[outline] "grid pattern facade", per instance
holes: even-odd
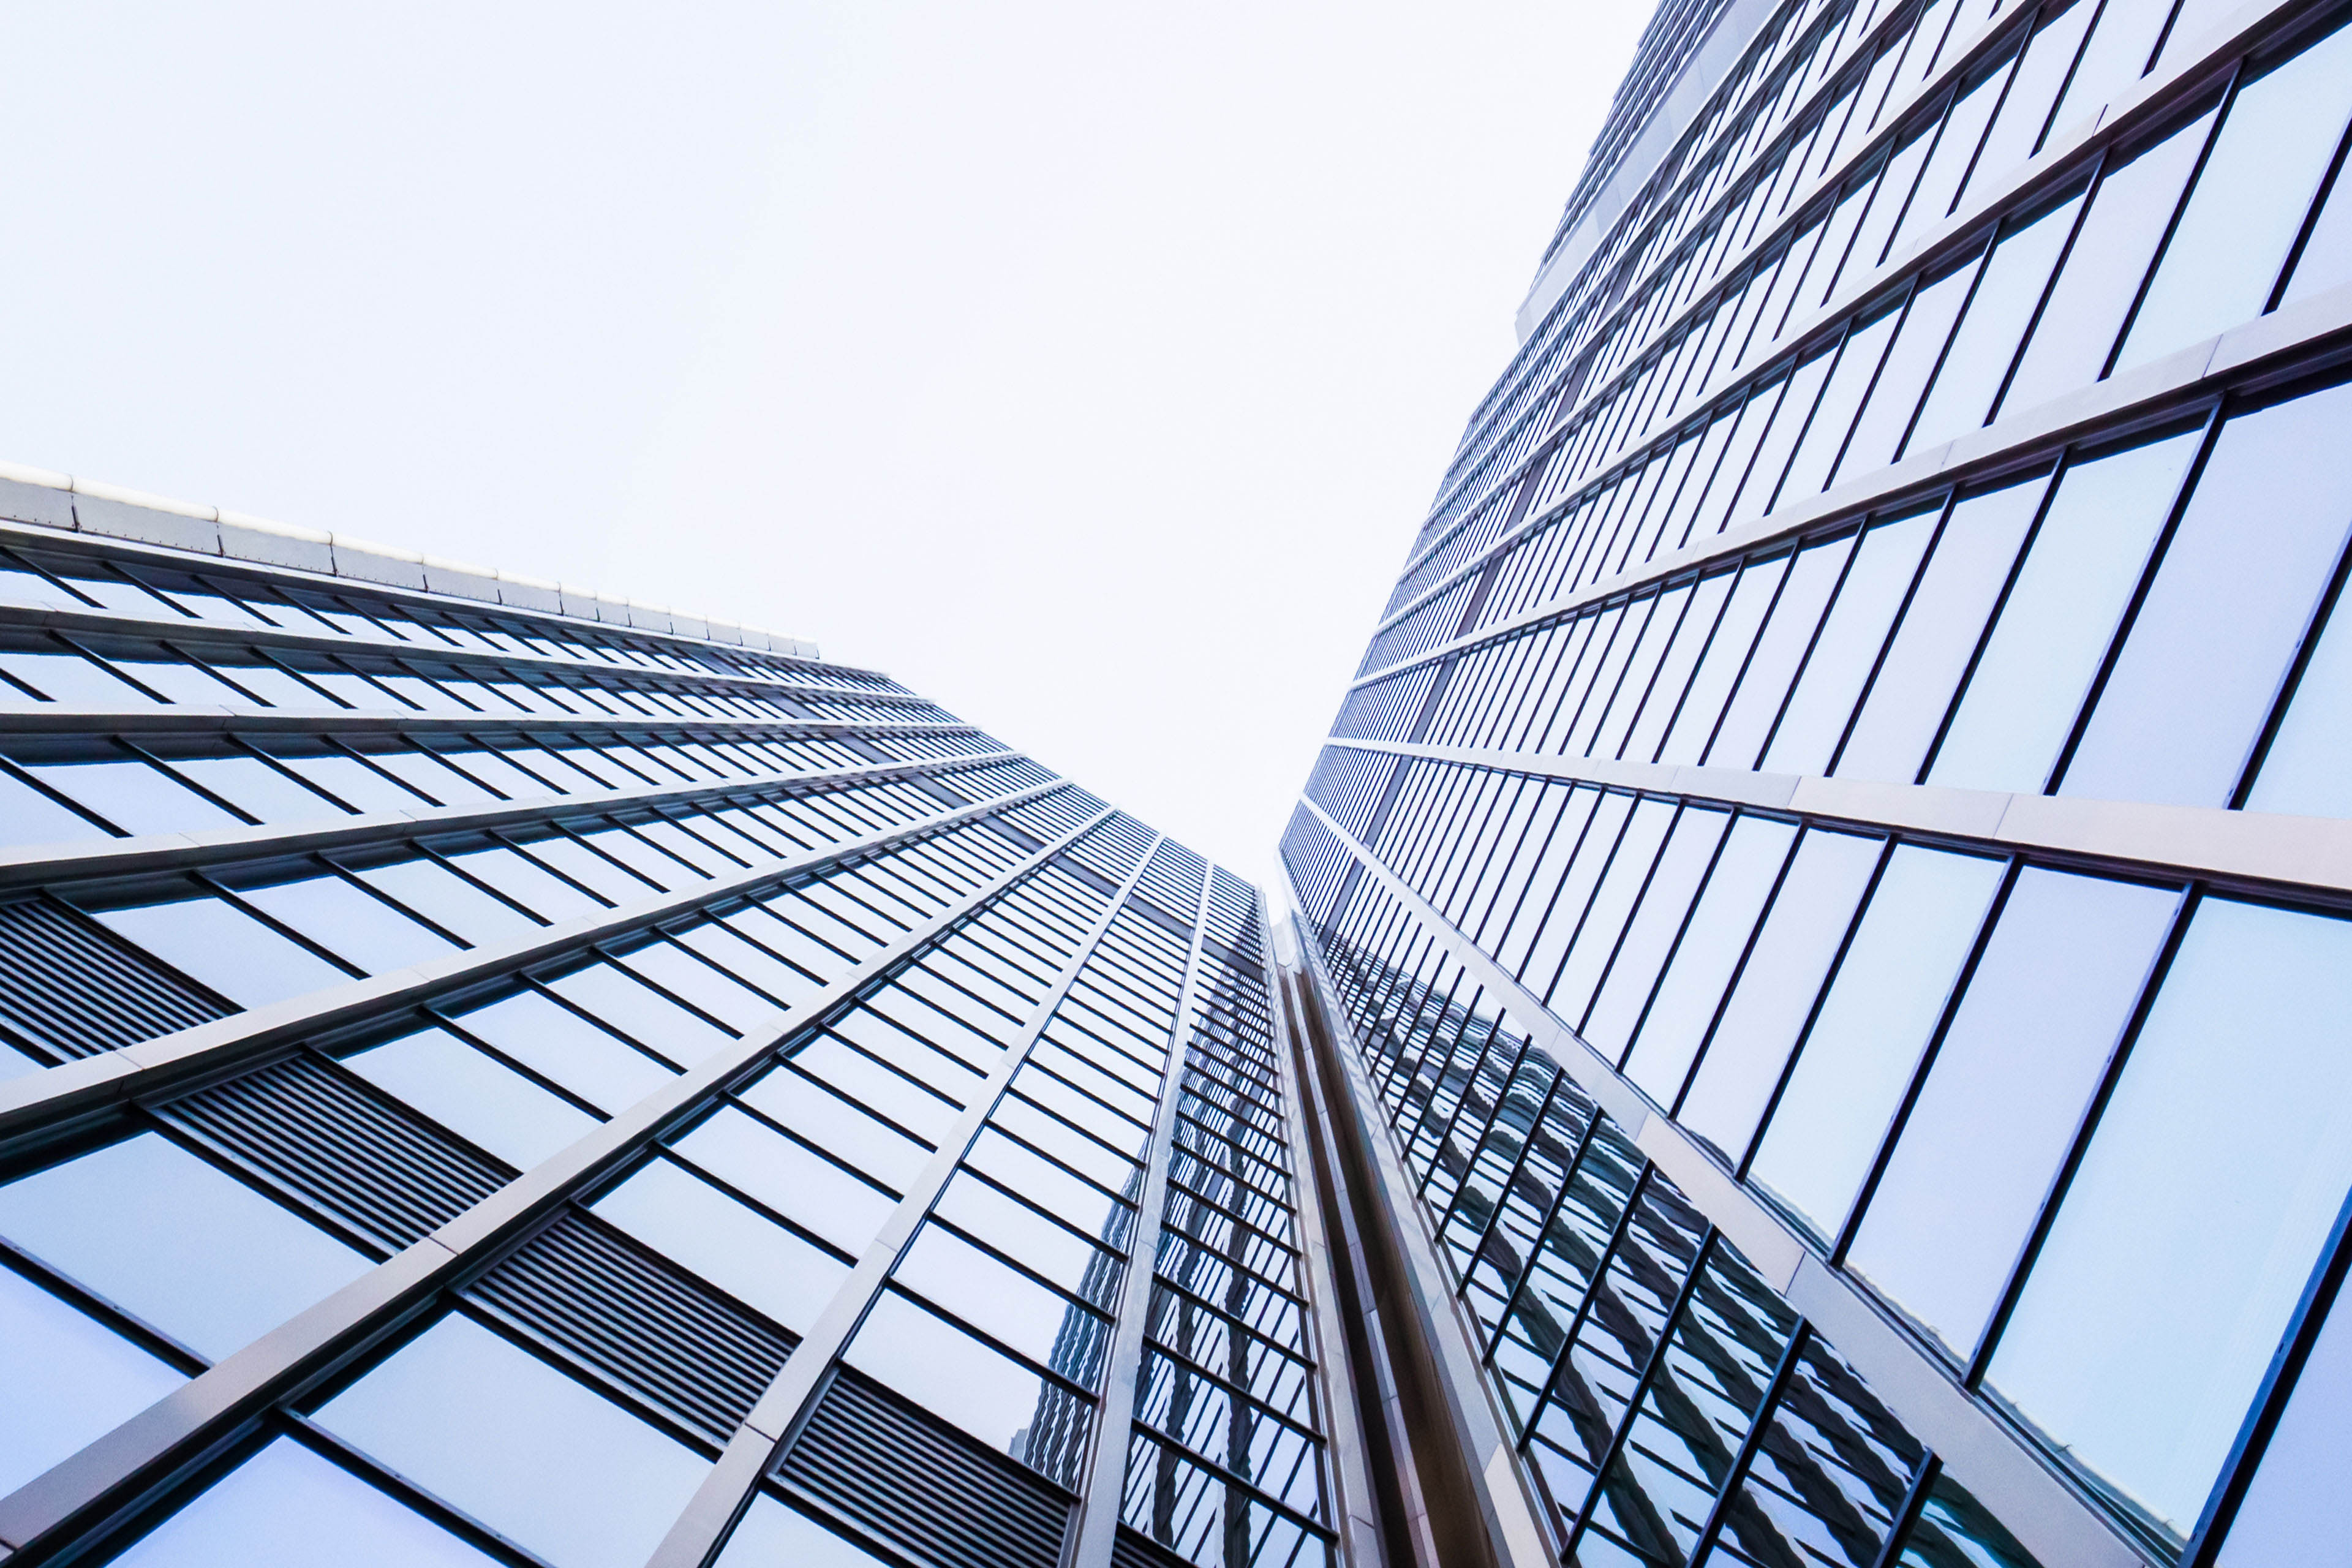
[[[1773,14],[1588,255],[1489,395],[1406,560],[1283,846],[1297,900],[1556,1549],[1591,1563],[2324,1561],[2352,1331],[2332,1323],[2352,1178],[2344,1102],[2352,631],[2336,613],[2352,556],[2352,470],[2343,454],[2352,283],[2352,33],[2341,6],[1798,0]],[[2215,1165],[2195,1148],[2260,1149]]]
[[[1256,890],[884,677],[797,656],[0,523],[0,1540],[16,1563],[606,1565],[1306,1563],[1330,1556],[1323,1392],[1295,1267],[1286,1100],[1268,1044],[1268,954]]]

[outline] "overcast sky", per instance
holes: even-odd
[[[271,5],[80,5],[15,9],[0,195],[14,216],[0,273],[0,458],[585,585],[816,640],[829,658],[884,669],[1154,824],[1254,876],[1271,872],[1273,844],[1468,412],[1512,353],[1511,319],[1649,6],[1639,0],[1454,0],[1454,4],[1112,3]]]

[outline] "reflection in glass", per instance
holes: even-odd
[[[1944,1039],[1849,1253],[1848,1261],[1962,1360],[1972,1353],[2142,986],[2179,901],[2179,892],[2033,868],[2021,873]]]
[[[1987,1382],[2075,1460],[2112,1483],[2175,1535],[2185,1536],[2196,1519],[2352,1181],[2352,1055],[2343,1048],[2343,1020],[2352,1014],[2352,924],[2210,897],[2199,909],[2130,1055],[1990,1368]]]
[[[1087,1404],[960,1330],[897,1291],[886,1291],[877,1301],[843,1359],[995,1449],[1038,1468],[1063,1485],[1076,1487],[1078,1442],[1057,1442],[1049,1452],[1033,1455],[1029,1439],[1034,1427],[1084,1434]],[[1053,1418],[1080,1417],[1067,1426]]]

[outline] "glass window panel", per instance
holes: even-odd
[[[302,822],[341,816],[347,813],[322,796],[257,759],[248,756],[173,758],[174,769],[265,823]]]
[[[731,1107],[727,1106],[676,1143],[677,1153],[852,1255],[861,1254],[896,1207],[895,1200]]]
[[[0,771],[0,845],[10,847],[66,843],[110,837],[103,828],[5,773]]]
[[[178,1387],[184,1376],[18,1274],[0,1268],[0,1384],[8,1393],[0,1405],[0,1497],[14,1491]]]
[[[991,1117],[991,1124],[1028,1142],[1110,1190],[1134,1195],[1129,1189],[1139,1179],[1134,1165],[1045,1111],[1011,1098],[1000,1101]]]
[[[628,907],[659,896],[660,889],[597,854],[573,839],[559,835],[529,840],[520,846],[522,851],[569,879],[587,888],[619,907]]]
[[[2352,28],[2342,29],[2239,91],[2168,241],[2117,360],[2118,371],[2153,360],[2260,315],[2352,110]]]
[[[714,1568],[887,1568],[891,1566],[765,1493],[760,1493],[735,1527]]]
[[[2021,873],[1942,1044],[1851,1250],[1849,1261],[1963,1360],[1972,1354],[2147,976],[2179,902],[2178,892],[2037,868]]]
[[[2034,515],[2048,475],[1962,500],[1954,507],[1834,768],[1837,776],[1907,784],[1914,781]]]
[[[1958,787],[2040,794],[2137,583],[2198,438],[2193,431],[2069,468],[2063,472],[1929,770],[1928,783]]]
[[[697,1063],[730,1042],[733,1037],[652,990],[612,964],[599,963],[548,982],[551,990],[679,1065]]]
[[[367,891],[333,875],[240,889],[242,896],[264,912],[331,951],[367,973],[379,974],[442,957],[460,950]]]
[[[503,942],[540,928],[528,917],[431,860],[419,858],[354,871],[360,879],[475,945]]]
[[[217,709],[250,709],[252,705],[245,694],[219,679],[201,666],[152,644],[118,643],[109,639],[93,646],[121,675],[154,692],[173,705]]]
[[[2144,74],[2171,6],[2159,0],[2112,0],[2100,10],[2097,24],[2076,65],[2074,75],[2053,119],[2053,132],[2064,130],[2097,111],[2127,90]]]
[[[2283,295],[2282,305],[2290,304],[2352,280],[2352,181],[2337,173]]]
[[[43,639],[33,645],[0,643],[0,670],[34,689],[53,702],[81,710],[105,712],[144,710],[156,705],[154,700],[114,676],[95,662]],[[22,694],[10,688],[0,700],[23,702]]]
[[[726,925],[712,921],[673,934],[675,939],[787,1005],[796,1005],[822,988],[812,978],[744,939]]]
[[[641,1568],[710,1468],[706,1459],[469,1319],[447,1316],[317,1411],[322,1426],[561,1568]]]
[[[1737,1165],[1811,1009],[1878,858],[1882,840],[1811,830],[1804,835],[1692,1082],[1677,1118]]]
[[[512,764],[496,753],[479,747],[446,752],[444,761],[513,800],[528,800],[545,797],[550,794],[550,784]]]
[[[1097,1382],[1108,1336],[1108,1324],[950,1232],[927,1225],[898,1264],[893,1277],[902,1286],[954,1312],[958,1317],[1011,1348],[1090,1387]]]
[[[1846,479],[1892,463],[1929,377],[1945,350],[1956,317],[1979,270],[1972,258],[1921,287],[1906,312],[1900,332],[1859,416],[1846,451],[1836,468],[1836,478]]]
[[[1109,1195],[991,1129],[983,1129],[968,1161],[971,1165],[1091,1236],[1099,1236],[1118,1246],[1127,1227],[1129,1211]]]
[[[1618,1058],[1648,998],[1669,948],[1679,932],[1693,897],[1731,819],[1729,813],[1685,807],[1659,858],[1626,929],[1602,989],[1580,1032],[1612,1058]]]
[[[2053,1441],[2185,1537],[2197,1517],[2352,1182],[2352,1053],[2343,1049],[2343,1020],[2352,1010],[2352,925],[2326,918],[2209,898],[2195,914],[1998,1348],[1987,1381]]]
[[[598,1215],[797,1333],[806,1334],[849,1272],[840,1261],[672,1163],[656,1159],[592,1205]]]
[[[1903,450],[1907,453],[1923,452],[1983,425],[2063,247],[2074,228],[2083,198],[2078,195],[2000,238],[1984,269]]]
[[[448,859],[460,869],[554,923],[602,912],[607,906],[552,873],[525,854],[503,846],[448,852]]]
[[[350,975],[220,899],[202,897],[94,913],[96,920],[243,1007],[255,1007],[351,981]]]
[[[29,764],[26,770],[51,787],[86,806],[131,835],[237,829],[247,825],[144,761],[118,761]]]
[[[494,803],[497,797],[488,790],[425,752],[407,750],[386,750],[371,752],[370,760],[436,803],[445,805],[476,805]]]
[[[839,975],[851,966],[851,959],[797,925],[770,910],[754,906],[738,910],[721,917],[722,923],[804,969],[822,981]],[[874,944],[860,940],[849,952],[868,952]]]
[[[1933,1030],[2005,868],[1999,860],[1902,846],[1894,850],[1798,1058],[1753,1163],[1749,1178],[1769,1191],[1830,1241],[1838,1236]]]
[[[821,1036],[794,1054],[794,1066],[935,1143],[954,1124],[961,1108],[909,1082],[832,1036]]]
[[[387,778],[354,758],[345,756],[289,754],[279,757],[286,766],[363,813],[408,813],[426,806],[426,801],[406,786]]]
[[[243,1568],[306,1568],[331,1562],[341,1568],[493,1568],[495,1562],[363,1480],[291,1440],[280,1436],[190,1502],[114,1562],[125,1568],[206,1568],[233,1563]]]
[[[2137,283],[2168,224],[2213,121],[2210,111],[2103,176],[2000,404],[2003,414],[2013,414],[2097,380],[2116,339]]]
[[[607,1112],[618,1112],[667,1083],[673,1075],[625,1043],[538,993],[526,991],[459,1016],[457,1022],[502,1052]]]
[[[656,889],[675,890],[707,880],[702,873],[664,853],[626,829],[615,827],[583,832],[581,837],[594,847],[648,880]]]
[[[343,1058],[344,1067],[520,1170],[530,1170],[598,1125],[592,1117],[442,1029],[426,1028]]]
[[[966,1173],[958,1173],[942,1194],[934,1212],[1075,1293],[1107,1307],[1111,1306],[1120,1268],[1116,1259],[1023,1203]]]
[[[1681,934],[1673,959],[1627,1062],[1628,1075],[1660,1105],[1672,1106],[1797,834],[1795,825],[1743,816],[1733,827]]]
[[[1811,651],[1761,764],[1767,772],[1824,773],[1886,637],[1888,629],[1909,590],[1937,520],[1933,512],[1875,524],[1867,531]]]
[[[2066,795],[2205,806],[2227,805],[2352,523],[2352,455],[2340,437],[2352,412],[2352,386],[2344,386],[2231,419],[2223,426],[2061,785]]]
[[[2218,1556],[2218,1568],[2270,1568],[2280,1563],[2333,1568],[2346,1558],[2341,1504],[2343,1460],[2352,1431],[2352,1307],[2340,1293],[2294,1386],[2292,1396],[2273,1432]]]
[[[658,942],[615,957],[614,962],[711,1014],[739,1031],[747,1031],[753,1024],[772,1023],[779,1013],[775,1003],[761,996],[684,950],[665,942]]]
[[[1750,768],[1779,713],[1797,668],[1811,640],[1856,539],[1849,534],[1799,551],[1779,600],[1757,643],[1706,759],[1710,765]]]
[[[1783,556],[1745,566],[1710,640],[1657,760],[1664,763],[1688,764],[1697,763],[1711,738],[1727,697],[1738,676],[1791,557]]]
[[[917,1036],[885,1011],[889,999],[877,998],[877,1005],[861,1008],[835,1021],[833,1030],[883,1060],[897,1066],[914,1079],[961,1103],[976,1087],[982,1075],[974,1066],[926,1037]],[[1002,1052],[992,1042],[960,1040],[960,1026],[933,1015],[924,1019],[928,1035],[937,1035],[940,1039],[985,1048],[990,1066]],[[904,1010],[920,1016],[920,1010],[909,1007]]]
[[[2310,816],[2352,816],[2352,615],[2340,597],[2297,684],[2294,698],[2269,748],[2247,805],[2256,811]],[[2324,454],[2301,454],[2298,461],[2309,461]],[[2275,632],[2275,628],[2253,628],[2259,632]]]
[[[1836,463],[1866,394],[1871,388],[1900,319],[1900,310],[1891,308],[1848,333],[1834,372],[1825,386],[1774,504],[1782,508],[1821,492]],[[1761,475],[1757,482],[1766,484],[1778,476]],[[1857,256],[1857,274],[1866,269]]]
[[[1610,858],[1607,871],[1580,916],[1580,927],[1556,978],[1548,988],[1544,1001],[1550,1011],[1572,1024],[1580,1022],[1626,922],[1638,901],[1675,816],[1675,805],[1667,799],[1646,798],[1634,807]],[[1555,920],[1578,918],[1579,911],[1555,912]]]
[[[73,1279],[212,1360],[224,1357],[367,1271],[371,1260],[156,1133],[143,1133],[0,1186],[0,1234]]]
[[[1092,1407],[896,1292],[881,1295],[843,1359],[998,1451],[1043,1468],[1067,1485],[1076,1485],[1074,1455],[1048,1453],[1032,1458],[1031,1434],[1086,1429]]]
[[[741,1091],[740,1098],[759,1111],[898,1191],[908,1191],[932,1155],[932,1150],[877,1120],[871,1113],[824,1086],[787,1068],[778,1068]]]

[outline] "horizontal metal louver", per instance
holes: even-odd
[[[1074,1502],[1069,1496],[1017,1463],[949,1428],[887,1391],[845,1369],[840,1372],[776,1472],[782,1482],[926,1563],[947,1568],[1053,1568],[1060,1557]]]
[[[795,1349],[797,1339],[700,1280],[653,1258],[593,1217],[574,1212],[561,1217],[468,1289],[466,1295],[673,1415],[677,1419],[723,1446]]]
[[[90,922],[47,900],[28,899],[0,905],[0,1031],[61,1059],[92,1056],[226,1016],[235,1010],[215,996],[156,964]]]
[[[341,1217],[393,1251],[407,1247],[503,1186],[510,1173],[484,1156],[381,1100],[363,1084],[324,1061],[306,1056],[291,1058],[156,1108],[158,1117],[210,1143]]]
[[[1117,1530],[1111,1557],[1112,1568],[1193,1568],[1189,1561],[1122,1525]]]

